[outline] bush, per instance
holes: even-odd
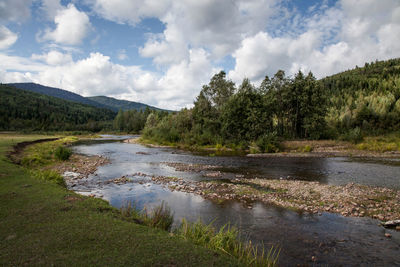
[[[261,152],[270,153],[274,153],[279,151],[279,142],[276,133],[267,133],[269,134],[265,134],[257,139],[256,144],[260,150]]]
[[[55,155],[57,159],[65,161],[69,159],[72,154],[72,150],[63,146],[58,146],[55,151]]]

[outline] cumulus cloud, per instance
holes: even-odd
[[[53,41],[57,43],[69,45],[79,45],[86,36],[89,31],[91,24],[88,16],[83,12],[77,10],[74,4],[69,4],[67,7],[57,11],[54,20],[56,26],[55,30],[47,29],[41,39],[45,40],[49,40]]]
[[[72,56],[69,54],[65,54],[55,50],[49,52],[48,53],[39,55],[35,54],[32,55],[32,59],[37,60],[43,61],[50,65],[60,65],[72,62]]]
[[[354,67],[356,65],[363,65],[365,62],[396,57],[400,54],[400,47],[397,42],[400,35],[400,15],[398,0],[371,1],[341,0],[336,6],[321,9],[312,16],[302,19],[303,23],[296,29],[298,33],[279,36],[271,36],[266,30],[243,39],[239,48],[233,53],[236,63],[234,69],[229,72],[229,77],[238,82],[245,77],[259,82],[266,74],[271,76],[279,69],[285,70],[290,76],[299,70],[308,71],[313,71],[319,78]]]
[[[13,45],[16,42],[18,38],[17,34],[14,33],[9,30],[8,28],[4,26],[0,26],[0,50],[6,49]]]

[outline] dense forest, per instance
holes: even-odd
[[[114,120],[113,125],[113,129],[117,131],[123,132],[134,133],[140,133],[145,126],[148,116],[152,113],[158,112],[156,113],[161,115],[159,116],[164,116],[168,115],[168,111],[158,110],[159,111],[151,110],[148,106],[145,110],[140,110],[132,109],[123,111],[121,108]]]
[[[145,138],[160,142],[179,142],[191,145],[213,145],[218,144],[245,147],[256,145],[262,151],[276,151],[279,139],[319,139],[323,138],[357,140],[366,134],[379,134],[400,130],[400,59],[368,63],[363,67],[337,74],[317,81],[312,73],[304,74],[300,71],[293,77],[287,77],[281,69],[271,78],[267,76],[257,88],[246,78],[238,87],[228,79],[223,71],[213,76],[209,84],[203,86],[191,109],[184,109],[175,114],[152,113],[148,116],[143,133]]]
[[[45,130],[57,131],[68,130],[93,131],[99,131],[103,129],[111,129],[112,125],[112,121],[117,113],[107,109],[102,109],[91,106],[64,100],[54,97],[18,89],[14,87],[6,85],[0,85],[0,130],[30,130],[34,131]]]
[[[349,129],[358,128],[370,134],[378,134],[400,130],[400,59],[392,59],[385,61],[378,61],[371,63],[366,63],[364,67],[360,67],[325,78],[320,81],[329,100],[327,118],[327,123],[334,129],[341,133],[348,131]]]

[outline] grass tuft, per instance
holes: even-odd
[[[124,206],[120,209],[122,216],[135,222],[141,224],[156,228],[162,229],[168,231],[170,230],[173,222],[173,215],[171,210],[165,202],[163,201],[160,205],[156,206],[151,212],[148,212],[146,208],[142,210],[137,209],[136,205],[131,202]]]
[[[243,264],[247,266],[276,266],[280,251],[273,247],[266,253],[263,248],[262,252],[258,250],[258,246],[253,245],[251,241],[247,242],[241,242],[238,237],[239,233],[238,229],[227,224],[221,227],[219,231],[215,230],[211,223],[207,225],[199,221],[194,223],[190,223],[183,219],[180,227],[175,230],[175,234],[198,245],[206,247],[215,251],[221,251],[238,259]]]
[[[65,182],[63,178],[60,174],[55,171],[51,170],[43,170],[45,171],[37,170],[32,170],[31,172],[32,176],[39,180],[48,181],[54,183],[55,183],[64,187],[66,186]]]

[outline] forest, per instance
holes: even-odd
[[[272,78],[266,76],[259,86],[255,86],[246,78],[238,87],[231,81],[227,79],[224,71],[214,75],[208,84],[203,86],[191,109],[185,109],[173,114],[154,112],[148,116],[143,132],[144,138],[161,143],[183,143],[189,145],[225,145],[246,148],[250,145],[256,145],[261,151],[270,152],[278,150],[279,141],[285,139],[340,139],[356,142],[366,135],[377,135],[400,130],[400,58],[391,60],[366,63],[364,67],[360,67],[318,80],[310,73],[304,74],[300,71],[293,77],[286,76],[284,71],[278,70]]]
[[[58,98],[23,90],[11,86],[0,84],[0,130],[18,130],[41,131],[69,131],[74,130],[95,132],[106,129],[112,129],[112,121],[117,113],[107,109],[102,109],[80,103],[64,100]]]

